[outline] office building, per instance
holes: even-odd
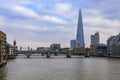
[[[52,51],[57,51],[55,50],[59,51],[61,49],[61,45],[59,44],[51,44],[50,47],[51,52]]]
[[[44,47],[37,47],[37,51],[44,51]]]
[[[37,49],[35,50],[40,51],[50,51],[50,48],[48,47],[37,47]]]

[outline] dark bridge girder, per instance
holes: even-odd
[[[88,53],[77,51],[17,51],[16,54],[25,54],[28,58],[33,54],[41,54],[43,57],[45,53],[46,55],[47,56],[45,57],[50,58],[51,54],[54,54],[56,56],[59,54],[65,54],[67,58],[70,58],[72,54],[73,55],[81,55],[86,56]],[[88,56],[89,56],[89,55],[88,54]]]

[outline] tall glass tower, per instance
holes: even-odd
[[[79,14],[78,23],[77,31],[76,42],[76,48],[84,48],[85,47],[84,42],[84,35],[83,28],[82,17],[81,10],[79,10]]]

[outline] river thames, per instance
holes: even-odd
[[[52,56],[51,58],[47,58],[42,56],[31,56],[30,58],[26,58],[26,56],[17,56],[17,58],[13,60],[9,60],[7,63],[7,65],[1,68],[0,69],[0,80],[120,80],[120,59],[111,58],[107,58],[93,57],[87,58],[74,56],[71,58],[67,58],[64,56]]]

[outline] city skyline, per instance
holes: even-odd
[[[13,1],[5,0],[1,0],[0,3],[0,30],[5,32],[7,35],[7,41],[12,44],[13,41],[16,40],[18,46],[29,46],[33,48],[35,48],[41,46],[50,46],[50,44],[55,43],[60,43],[62,47],[69,47],[69,41],[75,38],[76,36],[78,17],[78,12],[80,8],[82,10],[83,22],[84,29],[85,43],[86,47],[90,47],[90,35],[96,32],[97,30],[100,34],[100,43],[106,43],[107,40],[110,36],[118,34],[120,30],[120,26],[119,21],[120,23],[120,15],[119,17],[120,9],[119,11],[120,4],[119,6],[120,1],[118,0],[105,0],[107,1],[101,0],[102,1],[94,0],[83,0],[79,1],[79,0],[74,1],[70,0],[65,1],[63,0],[46,0],[42,1],[38,0],[23,0],[25,1],[17,0],[11,0]],[[93,5],[98,4],[95,6]]]

